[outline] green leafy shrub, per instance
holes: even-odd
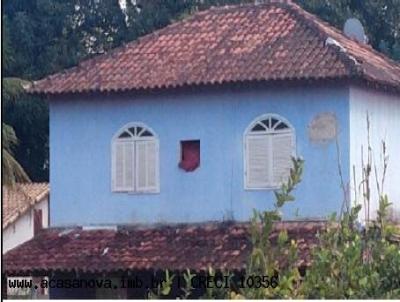
[[[287,232],[283,230],[279,235],[276,244],[272,244],[270,238],[273,231],[274,223],[281,221],[281,209],[287,202],[291,202],[295,200],[294,196],[292,195],[296,185],[300,183],[303,172],[304,160],[292,158],[293,164],[288,181],[282,185],[281,189],[275,192],[275,202],[273,210],[260,212],[255,210],[251,222],[251,240],[253,248],[250,257],[248,267],[245,278],[252,276],[266,276],[278,278],[277,286],[259,287],[261,288],[249,287],[243,289],[238,294],[242,297],[250,299],[277,298],[291,298],[299,296],[299,290],[301,282],[301,277],[296,263],[297,257],[297,246],[295,241],[289,241]],[[280,260],[282,255],[287,255],[287,260],[283,265]]]
[[[400,298],[400,252],[399,245],[390,241],[390,226],[381,228],[379,223],[364,229],[357,228],[357,218],[362,206],[356,206],[343,216],[339,224],[333,219],[326,233],[320,235],[320,244],[313,252],[313,263],[307,273],[301,290],[306,298],[346,299],[387,298]],[[381,199],[381,209],[388,206],[387,199]],[[385,220],[385,216],[379,216],[377,221],[381,222]]]
[[[276,201],[272,211],[254,211],[250,226],[250,232],[252,248],[244,278],[255,276],[267,276],[277,278],[276,286],[235,288],[214,290],[210,289],[206,291],[204,298],[257,299],[279,298],[284,299],[322,298],[337,299],[400,298],[400,244],[397,240],[397,228],[389,222],[388,217],[390,203],[386,195],[380,194],[378,214],[375,221],[368,221],[364,227],[357,221],[362,207],[358,204],[343,212],[340,217],[332,216],[325,231],[318,235],[319,243],[312,251],[312,266],[308,268],[304,277],[302,277],[297,266],[297,243],[289,239],[286,230],[281,231],[276,242],[271,242],[270,238],[274,227],[274,223],[281,221],[281,208],[288,202],[294,201],[293,191],[301,181],[303,171],[304,161],[300,159],[293,159],[293,164],[288,181],[275,194]],[[159,288],[157,297],[169,292],[170,278],[166,279],[165,288]],[[183,289],[184,294],[180,298],[189,298],[193,288],[187,287]],[[189,280],[194,276],[189,272],[184,276]],[[286,262],[281,262],[282,255],[286,255]],[[366,187],[371,187],[367,178]],[[370,194],[364,194],[365,198],[370,198]],[[214,271],[210,269],[209,274],[214,275]],[[369,204],[369,200],[363,204]]]

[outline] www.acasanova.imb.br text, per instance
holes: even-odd
[[[147,282],[136,276],[134,278],[106,279],[77,279],[73,278],[69,279],[43,279],[39,282],[34,282],[29,279],[8,279],[8,286],[10,288],[88,288],[107,288],[111,289],[126,288],[149,288],[156,289],[165,279],[153,277]],[[276,288],[279,283],[279,276],[259,276],[255,275],[249,276],[240,276],[233,279],[229,276],[221,275],[215,276],[195,275],[190,280],[192,288],[230,288],[233,282],[235,287],[244,288]],[[176,282],[178,287],[185,286],[184,278],[175,275],[173,282]]]

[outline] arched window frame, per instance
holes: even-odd
[[[160,182],[159,179],[159,140],[155,131],[144,123],[140,122],[130,122],[119,129],[112,138],[111,143],[111,186],[112,192],[141,193],[159,193]],[[117,184],[117,146],[119,142],[124,143],[132,143],[132,149],[133,147],[131,162],[132,160],[132,181],[130,185],[126,185],[126,179],[123,180],[124,185]],[[152,161],[153,165],[154,180],[151,185],[148,182],[148,152],[147,154],[148,149],[152,150],[151,154],[154,160]],[[139,161],[139,148],[146,150],[145,168],[140,169],[138,167],[144,163]],[[143,173],[143,169],[146,171],[146,185],[140,184],[139,179],[139,169]],[[130,134],[130,137],[119,137],[125,133]],[[143,134],[147,131],[148,132],[144,137]],[[139,127],[141,130],[137,131]],[[124,174],[123,178],[127,176]]]
[[[278,189],[282,184],[283,180],[279,181],[273,181],[275,164],[273,160],[273,147],[270,143],[270,151],[267,156],[269,162],[273,164],[269,166],[268,176],[269,180],[258,184],[252,183],[250,179],[249,156],[249,143],[248,139],[254,137],[276,137],[285,135],[292,138],[289,146],[290,150],[290,157],[296,156],[296,133],[295,129],[287,119],[277,114],[269,113],[257,117],[252,121],[246,129],[243,136],[244,179],[244,188],[247,190],[271,190]],[[278,120],[278,123],[274,124],[272,129],[266,129],[262,131],[253,131],[254,127],[263,121],[268,120],[272,123],[272,119]],[[285,124],[288,127],[284,129],[274,129],[281,123]],[[289,166],[292,167],[292,162],[290,158]]]

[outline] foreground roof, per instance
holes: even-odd
[[[81,62],[78,66],[53,75],[34,83],[29,92],[53,95],[69,93],[114,92],[177,87],[191,85],[217,84],[250,81],[277,81],[356,80],[373,86],[400,91],[400,65],[375,51],[371,47],[349,39],[341,32],[328,25],[289,1],[271,1],[265,4],[221,7],[199,12],[188,18],[113,50],[106,54]]]
[[[49,195],[49,187],[48,183],[21,183],[14,186],[15,187],[4,186],[3,184],[2,191],[2,200],[3,204],[2,213],[2,219],[3,223],[2,228],[4,229],[8,226],[14,222],[21,216],[27,212],[30,208],[41,201]]]
[[[248,224],[236,223],[204,223],[206,224],[167,225],[149,228],[131,227],[119,228],[115,230],[109,229],[86,230],[81,228],[65,229],[45,229],[36,237],[10,251],[5,254],[3,270],[9,275],[28,275],[32,273],[66,272],[70,271],[95,273],[150,269],[155,270],[161,269],[180,270],[191,269],[199,271],[206,270],[211,266],[215,269],[244,270],[251,248]],[[279,229],[287,229],[289,237],[298,241],[299,261],[300,266],[310,265],[310,249],[317,244],[316,234],[327,226],[325,222],[309,221],[300,222],[287,222],[276,224],[272,239],[276,239]]]

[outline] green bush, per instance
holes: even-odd
[[[327,225],[327,229],[318,235],[319,243],[312,251],[312,265],[307,269],[306,274],[302,277],[297,266],[297,243],[289,239],[286,231],[282,231],[279,235],[276,243],[271,243],[270,238],[275,223],[281,220],[281,209],[287,202],[291,202],[295,199],[292,194],[297,184],[301,183],[304,161],[299,159],[293,159],[293,164],[288,181],[275,194],[276,200],[273,211],[255,211],[250,225],[252,248],[244,278],[252,276],[266,276],[278,278],[277,286],[254,288],[207,290],[204,298],[259,299],[279,298],[284,299],[316,299],[341,299],[400,298],[400,244],[392,238],[399,238],[394,233],[398,230],[388,221],[388,216],[390,204],[386,195],[380,196],[377,220],[372,222],[368,221],[365,226],[361,226],[357,220],[361,209],[360,205],[350,208],[338,218],[334,214]],[[170,292],[171,279],[167,273],[167,280],[153,297],[159,297]],[[191,296],[192,288],[188,287],[183,289],[184,294],[180,298],[187,298]],[[184,278],[189,280],[194,276],[188,271]],[[282,255],[287,255],[285,263],[280,260]],[[209,275],[214,275],[214,271],[210,269]]]
[[[313,262],[307,273],[301,290],[305,297],[310,298],[348,299],[387,298],[400,298],[400,252],[399,245],[390,241],[389,226],[382,229],[377,224],[367,229],[358,229],[356,220],[361,207],[357,206],[351,209],[349,213],[345,214],[339,225],[332,220],[331,224],[327,231],[320,236],[320,245],[313,251]]]

